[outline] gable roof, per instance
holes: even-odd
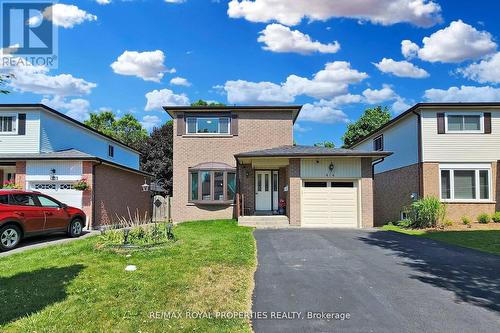
[[[255,157],[304,157],[309,156],[313,157],[317,156],[326,157],[332,156],[333,157],[337,156],[354,157],[383,157],[391,155],[393,152],[381,151],[366,151],[337,148],[318,147],[314,146],[296,145],[289,145],[287,146],[283,146],[262,150],[239,153],[235,155],[236,158]]]
[[[355,142],[347,148],[351,148],[366,140],[368,138],[380,132],[386,128],[394,124],[403,118],[419,109],[428,108],[437,108],[442,107],[442,108],[465,107],[500,107],[500,102],[450,102],[448,103],[418,103],[389,121],[379,128],[364,136],[360,138]]]
[[[296,123],[295,122],[302,108],[302,105],[272,105],[274,106],[264,105],[261,106],[257,105],[249,105],[245,106],[164,106],[163,109],[174,119],[174,112],[220,112],[241,111],[260,111],[264,112],[281,111],[292,111],[294,117],[292,122]]]
[[[139,151],[120,141],[108,135],[102,133],[85,124],[74,119],[56,110],[49,107],[44,104],[39,103],[27,104],[6,104],[0,103],[0,108],[34,108],[32,109],[40,108],[68,121],[78,126],[94,133],[99,136],[103,137],[122,146],[139,154]]]

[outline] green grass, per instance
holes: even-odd
[[[419,230],[405,229],[395,226],[386,225],[380,228],[383,230],[388,230],[423,237],[456,245],[495,254],[500,255],[500,230],[487,230],[465,231],[431,231]]]
[[[130,257],[107,250],[96,250],[97,236],[66,244],[33,250],[0,258],[0,331],[5,332],[233,332],[251,332],[249,320],[243,319],[186,318],[186,312],[249,311],[251,307],[251,295],[253,288],[253,275],[256,266],[255,243],[251,229],[238,227],[235,221],[209,221],[184,223],[175,227],[174,231],[178,241],[156,249],[132,252]],[[153,312],[164,312],[178,311],[183,315],[178,319],[154,319],[149,316]],[[127,273],[124,269],[127,264],[137,265],[137,271]]]

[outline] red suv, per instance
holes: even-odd
[[[85,213],[80,209],[68,206],[42,193],[17,190],[0,190],[0,251],[10,250],[17,246],[21,239],[29,236],[53,233],[56,232],[65,232],[71,237],[77,237],[81,235],[86,219]]]

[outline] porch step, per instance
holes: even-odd
[[[238,225],[243,226],[261,228],[285,228],[289,227],[289,221],[287,216],[283,215],[271,215],[269,216],[240,216],[238,219]]]

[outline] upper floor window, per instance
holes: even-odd
[[[230,134],[230,117],[188,117],[186,120],[186,134]]]
[[[377,136],[379,137],[374,138],[373,143],[373,150],[376,151],[383,151],[384,148],[383,135]]]
[[[17,115],[11,114],[7,115],[4,115],[0,116],[0,134],[16,134],[17,132]]]
[[[446,132],[450,133],[457,132],[483,132],[483,118],[482,114],[446,114]]]
[[[110,157],[114,157],[114,146],[110,145],[108,147],[108,156]]]

